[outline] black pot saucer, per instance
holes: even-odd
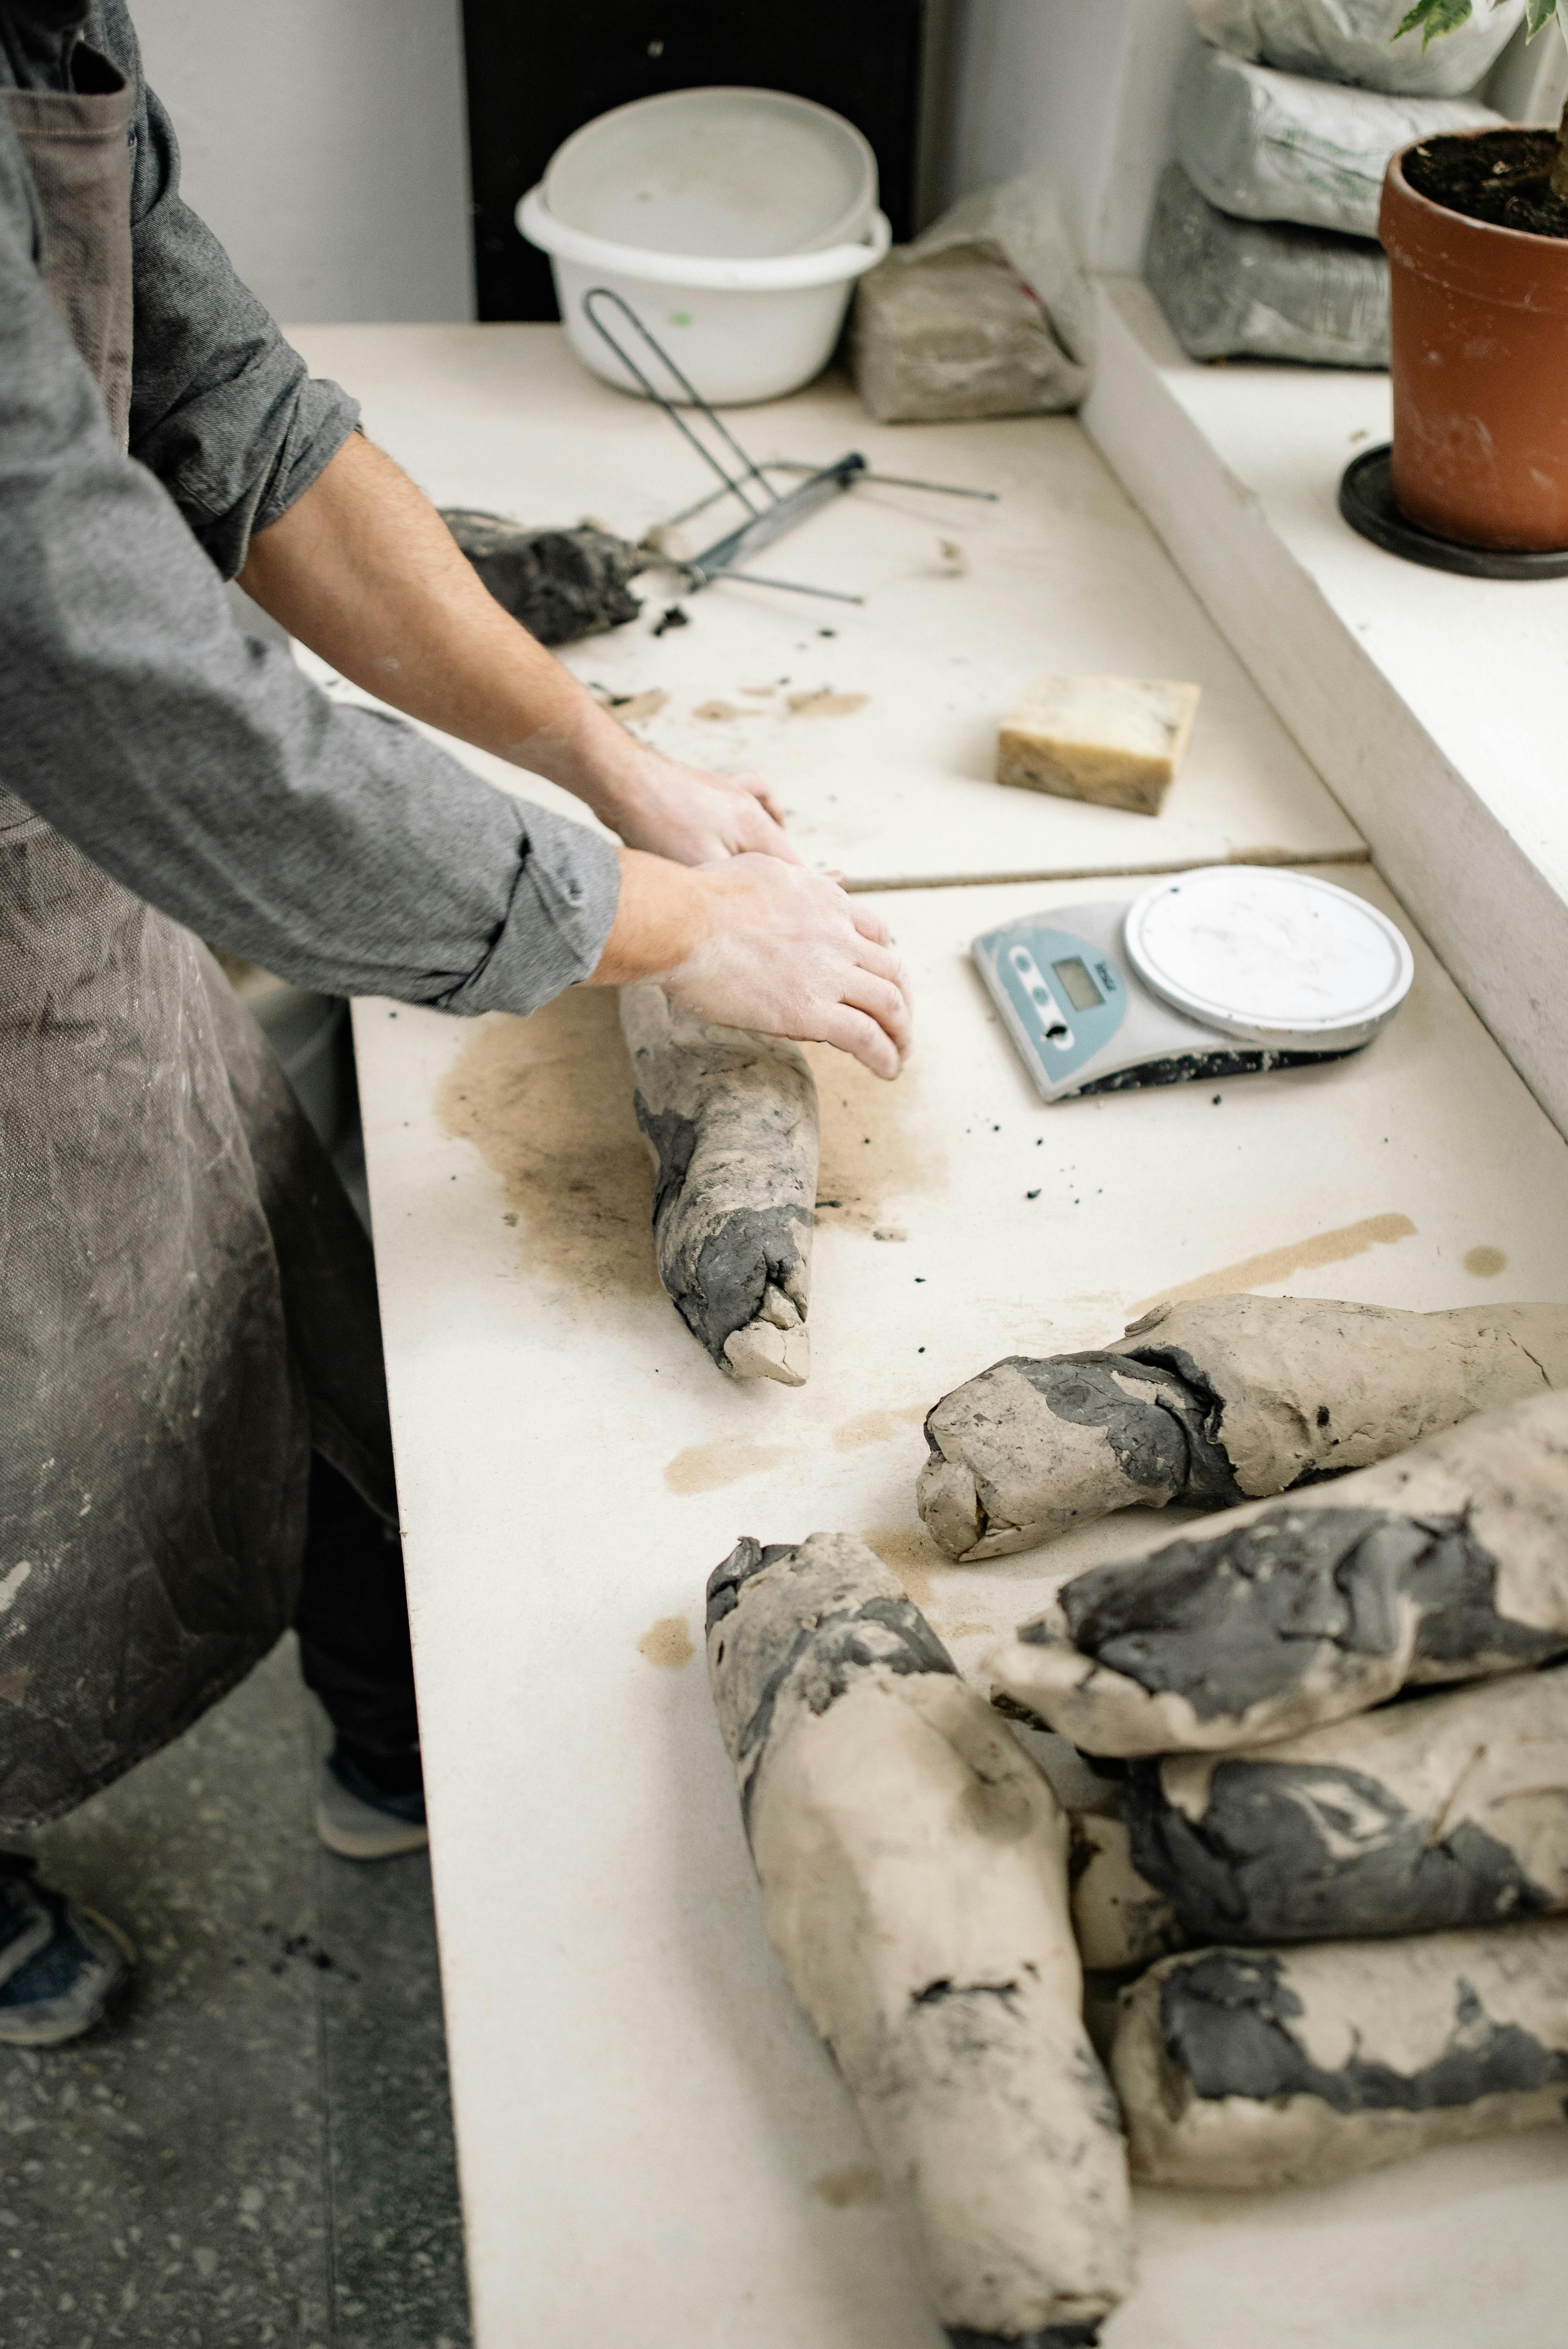
[[[1568,576],[1568,549],[1522,553],[1482,549],[1439,536],[1408,520],[1395,502],[1390,481],[1390,444],[1382,444],[1359,453],[1348,465],[1341,480],[1338,495],[1339,513],[1357,533],[1387,552],[1423,565],[1469,576],[1505,580],[1538,580]]]

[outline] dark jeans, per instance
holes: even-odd
[[[386,1793],[401,1792],[419,1783],[418,1733],[400,1540],[396,1527],[387,1524],[319,1454],[313,1455],[302,1588],[295,1618],[304,1680],[324,1705],[343,1747]]]

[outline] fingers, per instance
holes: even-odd
[[[851,900],[851,919],[861,936],[878,945],[886,946],[889,942],[891,936],[887,924],[871,908],[859,899]]]
[[[908,999],[912,992],[905,967],[901,957],[892,947],[863,939],[857,953],[857,960],[862,968],[892,983]]]
[[[861,968],[852,974],[845,988],[843,1000],[847,1006],[863,1012],[872,1018],[895,1047],[901,1063],[909,1050],[913,1033],[912,1015],[904,994],[895,983]]]
[[[818,1029],[819,1040],[849,1053],[877,1077],[890,1081],[898,1075],[901,1064],[899,1052],[885,1030],[868,1014],[844,1003],[827,1015]]]

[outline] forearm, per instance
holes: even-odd
[[[563,786],[619,831],[645,751],[561,664],[507,613],[483,585],[430,502],[394,462],[362,437],[354,435],[284,515],[253,538],[241,585],[293,635],[345,676],[400,710]]]

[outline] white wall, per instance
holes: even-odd
[[[1194,36],[1184,0],[953,0],[947,33],[950,106],[943,173],[945,201],[1044,161],[1054,167],[1068,221],[1086,261],[1096,268],[1138,272],[1157,176],[1170,151],[1168,124],[1171,92],[1181,55]]]
[[[130,0],[150,80],[171,113],[181,147],[184,192],[226,245],[242,276],[284,322],[451,320],[474,315],[459,0]]]

